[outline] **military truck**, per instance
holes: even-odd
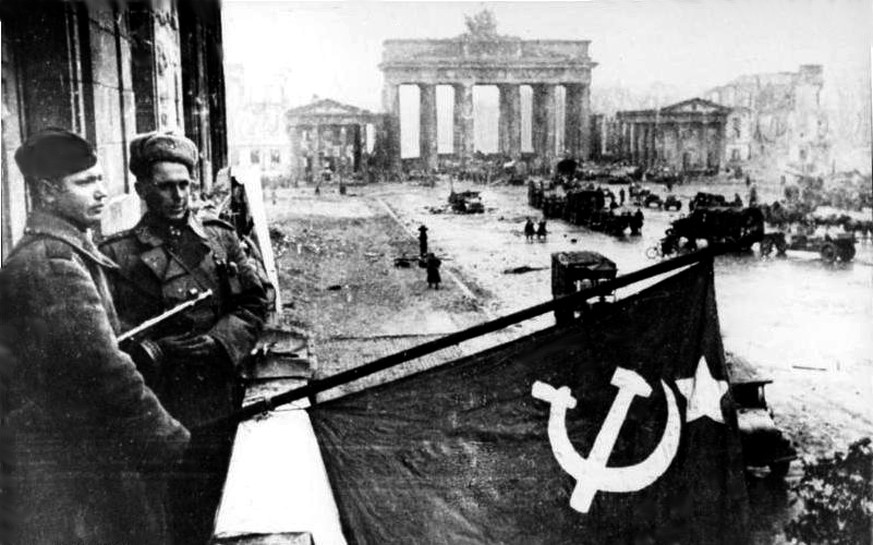
[[[775,248],[778,255],[784,255],[787,250],[806,251],[819,253],[822,260],[828,263],[832,263],[838,260],[842,262],[850,262],[856,254],[855,239],[853,233],[845,233],[817,235],[797,234],[786,234],[782,232],[766,233],[760,242],[760,252],[762,256],[769,256]]]
[[[551,255],[552,297],[557,298],[568,295],[589,287],[593,287],[603,282],[615,279],[617,274],[617,267],[615,263],[601,254],[590,251],[577,251],[573,252],[556,252]],[[562,308],[554,311],[557,325],[565,324],[574,320],[578,311],[583,315],[592,308],[592,304],[585,303],[574,309]],[[606,302],[607,294],[600,297],[599,303]]]
[[[484,206],[481,200],[480,192],[474,191],[470,191],[456,192],[452,191],[448,197],[448,201],[451,206],[453,212],[458,213],[484,213]]]
[[[664,255],[685,250],[691,251],[697,249],[699,240],[705,240],[708,245],[721,243],[737,245],[738,251],[748,251],[755,242],[760,242],[764,237],[764,222],[762,212],[757,208],[713,207],[715,208],[696,208],[691,213],[672,222],[671,226],[666,232],[656,252],[650,252],[654,255]]]

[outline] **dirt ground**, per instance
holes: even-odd
[[[319,375],[325,376],[368,361],[361,353],[352,358],[336,345],[338,340],[360,341],[369,338],[391,338],[397,348],[405,348],[547,300],[551,294],[550,252],[568,249],[595,249],[615,260],[622,274],[652,264],[644,255],[645,248],[654,244],[677,213],[648,211],[642,239],[615,239],[555,220],[550,222],[548,242],[526,244],[521,230],[525,219],[539,212],[527,206],[524,187],[469,187],[483,191],[486,213],[460,216],[444,210],[449,186],[377,185],[351,188],[345,197],[330,188],[315,196],[312,187],[280,189],[266,207],[273,231],[282,234],[273,240],[284,301],[294,306],[286,311],[288,323],[310,333],[314,346],[330,346],[319,364]],[[798,446],[802,455],[817,456],[844,449],[850,442],[873,433],[873,379],[870,371],[873,360],[869,331],[873,318],[869,301],[871,244],[861,242],[853,271],[823,270],[813,256],[795,255],[784,261],[726,260],[717,264],[717,288],[725,347],[747,357],[775,381],[766,391],[778,423]],[[430,249],[443,259],[441,290],[428,289],[423,268],[395,268],[393,258],[418,255],[417,227],[423,223],[429,227]],[[544,315],[476,343],[464,343],[461,353],[467,353],[553,324],[552,315]],[[727,183],[719,185],[677,187],[673,191],[687,197],[702,189],[748,197],[744,183]],[[825,286],[821,302],[810,296],[818,277],[845,290],[845,294]],[[791,321],[792,313],[829,314],[828,330],[813,319]],[[778,188],[758,190],[765,199],[777,198]],[[523,274],[508,274],[506,270],[521,267],[533,269]],[[372,352],[382,356],[390,346]],[[397,373],[419,369],[430,361]],[[858,306],[858,293],[867,299]]]
[[[283,295],[288,323],[309,333],[318,361],[317,376],[327,376],[415,345],[542,302],[551,297],[550,254],[556,250],[597,250],[617,262],[620,275],[654,263],[644,255],[681,212],[647,211],[642,237],[616,239],[558,221],[550,221],[547,242],[526,243],[521,229],[527,216],[537,221],[539,212],[527,206],[524,187],[452,185],[455,190],[482,190],[485,214],[457,215],[447,210],[446,200],[450,187],[444,182],[433,188],[393,184],[349,188],[349,194],[341,197],[332,187],[315,196],[312,187],[278,189],[275,202],[267,201]],[[716,289],[725,347],[752,361],[762,373],[774,379],[766,393],[778,425],[794,443],[802,457],[815,457],[843,450],[853,441],[873,434],[873,338],[868,334],[873,323],[873,243],[859,242],[856,261],[842,267],[824,266],[815,255],[791,252],[785,259],[762,259],[755,256],[723,257],[716,262]],[[553,324],[551,313],[334,391],[327,398],[435,365]],[[788,488],[759,481],[750,483],[752,506],[758,513],[755,543],[785,543],[778,533],[791,511]],[[395,268],[393,258],[418,255],[417,228],[427,224],[431,250],[441,257],[443,282],[439,291],[427,288],[424,268]],[[749,197],[743,182],[680,186],[673,190],[685,199],[702,190]],[[777,188],[759,188],[759,197],[767,203],[779,197]],[[788,485],[800,478],[801,464],[792,464]],[[506,272],[521,267],[529,270],[521,275]],[[616,293],[621,298],[632,290],[628,289]]]

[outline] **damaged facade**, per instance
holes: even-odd
[[[675,171],[689,173],[717,172],[724,164],[726,121],[731,109],[707,100],[696,98],[658,109],[617,112],[615,125],[603,119],[599,126],[613,128],[598,138],[598,142],[610,141],[619,145],[614,154],[619,158],[646,168],[667,167]],[[617,135],[611,141],[609,134]]]
[[[285,112],[291,107],[289,92],[293,84],[291,74],[286,71],[275,74],[267,80],[255,82],[241,64],[227,66],[226,78],[228,114],[229,160],[231,168],[252,169],[260,172],[263,179],[285,184],[292,176],[292,155],[289,138],[283,121]]]
[[[326,168],[344,178],[356,176],[368,182],[371,153],[373,149],[375,126],[382,122],[383,116],[329,99],[321,99],[306,105],[288,110],[284,116],[287,133],[291,143],[291,177],[295,180],[317,181]]]
[[[224,84],[219,0],[182,1],[158,0],[125,3],[108,0],[86,2],[5,0],[0,6],[2,27],[2,195],[2,244],[4,256],[22,233],[30,202],[23,178],[12,160],[15,151],[30,134],[51,125],[79,132],[96,145],[110,194],[101,229],[105,235],[131,226],[140,217],[140,202],[133,190],[134,179],[128,168],[128,143],[136,133],[159,129],[181,130],[198,145],[202,156],[198,174],[205,190],[209,190],[215,173],[227,163]]]
[[[802,65],[797,72],[783,72],[766,74],[744,75],[727,84],[708,91],[705,98],[733,109],[727,123],[726,158],[729,165],[746,166],[775,165],[780,168],[791,167],[807,174],[830,166],[830,142],[827,116],[821,104],[820,95],[824,82],[822,65]]]

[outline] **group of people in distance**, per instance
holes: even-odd
[[[546,220],[544,219],[540,220],[536,226],[536,228],[531,218],[527,216],[524,228],[524,234],[527,242],[533,242],[536,235],[537,240],[545,241],[547,236]]]

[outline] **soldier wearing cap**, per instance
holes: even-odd
[[[116,335],[119,326],[104,274],[118,267],[95,249],[89,229],[99,223],[107,193],[94,148],[80,136],[62,129],[47,129],[34,134],[15,152],[15,159],[29,187],[34,204],[23,237],[9,255],[0,274],[2,343],[11,348],[18,362],[11,374],[11,405],[6,424],[15,432],[14,448],[16,463],[12,473],[19,523],[13,543],[41,544],[82,543],[166,544],[167,525],[150,466],[164,466],[180,459],[190,434],[165,409],[137,371],[131,358],[119,350]]]
[[[198,154],[195,144],[186,137],[168,132],[154,132],[136,136],[130,143],[130,169],[136,177],[135,189],[146,205],[146,212],[135,227],[105,240],[99,248],[120,267],[110,278],[119,315],[125,326],[132,327],[171,308],[208,289],[215,294],[207,302],[156,329],[130,351],[144,356],[136,359],[164,405],[194,433],[182,468],[171,476],[169,505],[176,541],[182,543],[206,543],[211,535],[212,523],[227,470],[234,431],[231,427],[199,432],[193,429],[233,412],[241,402],[238,368],[254,347],[266,317],[267,301],[264,287],[242,248],[232,225],[213,217],[199,218],[188,208]]]

